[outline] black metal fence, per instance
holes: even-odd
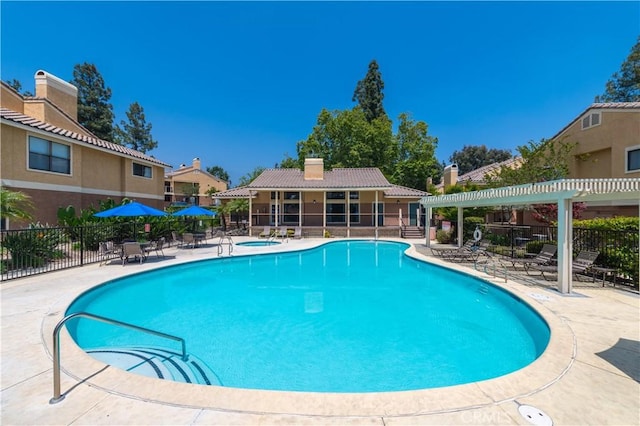
[[[108,223],[81,226],[46,228],[33,228],[18,230],[4,230],[0,232],[0,276],[2,281],[99,262],[103,260],[99,247],[100,242],[112,241],[118,243],[127,240],[154,240],[160,237],[171,238],[171,226],[167,224],[163,226],[155,225],[151,228],[135,221],[119,223]]]
[[[635,232],[591,229],[573,227],[573,251],[575,256],[582,250],[598,251],[600,254],[596,261],[597,265],[617,270],[617,280],[639,288],[640,249],[639,233]],[[481,228],[483,237],[502,250],[502,254],[514,256],[523,256],[527,253],[538,253],[545,243],[557,244],[558,227],[553,227],[538,225],[525,226],[504,224],[469,224],[465,223],[464,240],[472,238],[476,225]],[[456,222],[451,222],[452,229],[456,229]]]

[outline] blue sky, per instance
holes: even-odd
[[[590,105],[626,58],[640,33],[640,2],[164,2],[1,2],[1,80],[19,79],[25,89],[34,92],[34,74],[40,68],[70,82],[74,65],[86,62],[95,64],[113,93],[111,100],[118,124],[133,101],[141,104],[159,147],[148,153],[176,167],[199,156],[204,167],[218,165],[230,172],[232,185],[257,166],[272,167],[286,155],[296,157],[296,143],[308,137],[322,108],[331,110],[353,108],[352,95],[357,82],[365,76],[370,60],[377,59],[385,86],[384,107],[395,123],[401,111],[429,124],[429,134],[439,139],[436,155],[441,162],[465,145],[478,145],[511,150],[532,140],[551,137]]]

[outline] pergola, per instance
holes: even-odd
[[[458,223],[463,223],[463,208],[468,207],[481,207],[507,205],[517,205],[548,204],[557,203],[558,207],[558,276],[557,289],[562,293],[572,293],[572,247],[573,243],[572,202],[580,202],[609,201],[613,202],[632,203],[640,206],[640,178],[613,178],[611,179],[565,179],[553,181],[490,189],[445,195],[423,197],[420,202],[425,209],[427,218],[432,216],[431,208],[458,206]],[[462,246],[463,227],[458,225],[458,244]],[[429,234],[427,231],[426,246],[430,246]]]

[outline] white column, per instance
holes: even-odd
[[[399,236],[401,239],[402,235],[402,210],[400,207],[398,215],[399,222],[398,220],[399,228]]]
[[[299,222],[298,226],[301,227],[302,227],[302,212],[304,204],[303,201],[303,192],[301,191],[299,191]]]
[[[374,209],[375,223],[375,237],[377,240],[378,236],[378,192],[376,189],[375,194],[375,205]]]
[[[249,193],[249,236],[252,236],[252,195],[250,190]]]
[[[558,241],[557,260],[558,264],[557,277],[557,288],[562,294],[571,293],[572,289],[572,204],[571,199],[562,199],[558,201]]]
[[[279,203],[280,191],[276,191],[275,194],[275,211],[274,220],[275,228],[279,227],[278,226],[278,221],[279,207]]]
[[[326,191],[323,191],[323,202],[322,206],[323,216],[323,237],[326,230]]]
[[[425,233],[426,237],[425,245],[430,248],[430,219],[432,215],[432,208],[427,206],[426,210],[425,215],[426,213],[425,222]]]
[[[352,191],[346,191],[346,216],[347,234],[347,238],[351,237],[350,236],[350,192]]]
[[[458,207],[457,216],[457,229],[458,247],[462,247],[463,243],[463,209],[462,207]]]

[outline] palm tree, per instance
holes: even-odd
[[[0,219],[32,220],[33,216],[28,210],[33,209],[33,205],[29,196],[21,192],[15,191],[11,191],[3,187],[0,187]]]

